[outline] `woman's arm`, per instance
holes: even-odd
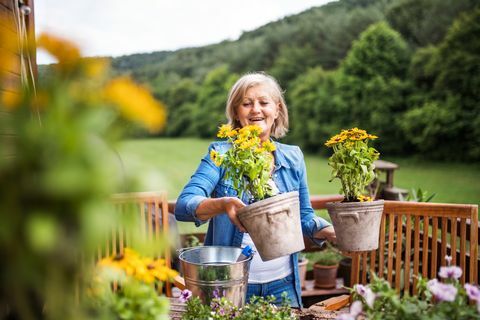
[[[232,197],[214,198],[210,198],[216,186],[222,177],[220,168],[215,165],[210,158],[210,151],[214,148],[214,144],[211,144],[207,153],[202,159],[198,168],[182,191],[177,200],[175,210],[175,216],[177,220],[194,222],[198,226],[204,223],[216,215],[226,212],[231,220],[240,230],[244,230],[236,215],[236,211],[241,207],[245,206],[242,201],[237,198]]]
[[[213,198],[207,199],[201,202],[197,208],[196,213],[198,218],[202,220],[207,220],[219,214],[226,212],[233,224],[235,224],[241,232],[246,232],[245,227],[241,223],[237,216],[237,210],[245,206],[245,205],[241,200],[235,197],[224,197],[220,198]]]
[[[302,227],[303,232],[315,242],[316,239],[320,240],[320,245],[325,239],[334,243],[336,242],[335,231],[329,222],[322,218],[316,216],[312,207],[311,206],[310,197],[308,187],[306,168],[302,151],[298,147],[298,151],[300,155],[299,172],[299,189],[300,207]]]

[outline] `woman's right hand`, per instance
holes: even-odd
[[[238,229],[242,232],[247,232],[245,228],[242,224],[238,218],[237,213],[238,210],[246,206],[241,200],[235,197],[224,197],[220,199],[224,200],[223,201],[225,211],[233,224],[237,226]]]
[[[235,197],[222,197],[220,198],[210,198],[206,199],[200,203],[196,210],[197,216],[202,220],[207,220],[217,215],[226,212],[231,222],[242,232],[246,232],[246,230],[238,218],[237,213],[238,210],[246,206],[241,200]]]

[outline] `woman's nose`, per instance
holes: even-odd
[[[260,111],[260,107],[261,107],[259,102],[257,101],[256,100],[253,104],[252,111],[253,112],[255,113]]]

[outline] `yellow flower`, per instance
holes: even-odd
[[[274,143],[270,141],[264,141],[262,145],[264,149],[268,152],[274,152],[272,151],[276,150],[276,148]]]
[[[368,202],[373,201],[373,198],[369,196],[367,196],[361,195],[356,198],[361,202]]]
[[[221,138],[225,138],[228,137],[232,130],[232,126],[227,124],[223,124],[219,129],[218,134],[217,132],[217,137]]]
[[[219,155],[217,151],[213,150],[210,151],[210,156],[211,160],[215,163],[216,166],[220,166],[222,163],[222,159],[220,155]]]
[[[136,84],[129,78],[125,77],[122,77],[111,80],[104,89],[104,95],[107,101],[113,103],[119,107],[121,113],[127,118],[141,123],[147,127],[152,132],[158,132],[164,127],[166,119],[166,114],[164,105],[153,98],[147,89]]]
[[[65,39],[48,34],[43,33],[45,34],[41,34],[37,41],[38,46],[43,48],[56,58],[58,61],[58,67],[62,70],[69,70],[76,66],[79,61],[81,57],[80,51],[76,45],[69,41]]]

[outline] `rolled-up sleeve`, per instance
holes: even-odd
[[[210,197],[217,184],[221,177],[220,168],[215,165],[210,158],[210,151],[216,147],[212,143],[209,147],[208,152],[202,159],[198,168],[182,191],[177,200],[174,214],[176,219],[179,221],[195,222],[196,226],[198,226],[208,221],[199,219],[196,213],[197,208],[201,202]]]
[[[299,190],[300,209],[302,230],[303,234],[310,238],[313,242],[320,246],[322,246],[325,240],[315,238],[314,235],[320,230],[326,227],[331,225],[328,221],[320,217],[316,216],[313,209],[311,205],[308,186],[306,168],[304,159],[303,154],[298,147],[298,151],[300,155],[300,162],[298,166],[299,170],[299,183],[300,181]]]

